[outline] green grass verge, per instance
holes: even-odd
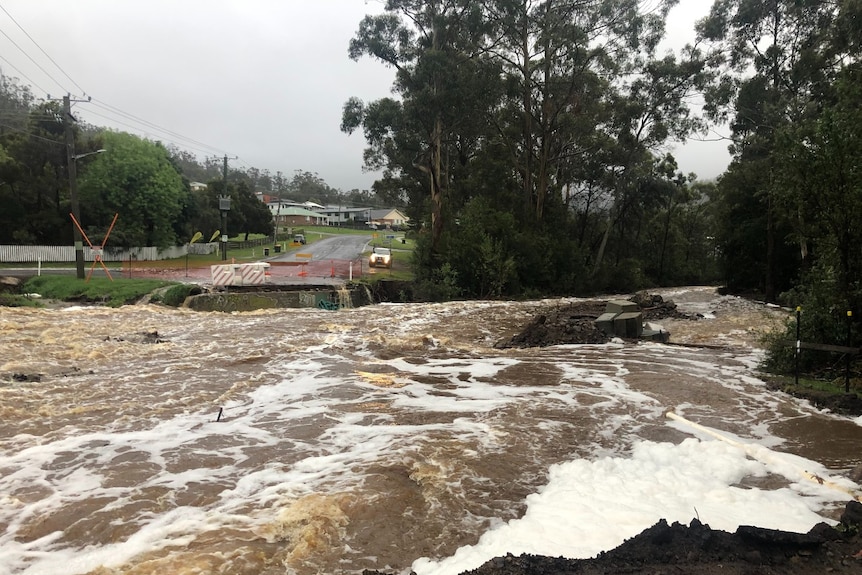
[[[30,278],[22,287],[23,293],[36,293],[45,298],[70,302],[97,303],[113,307],[117,307],[135,302],[144,296],[160,288],[174,285],[178,282],[147,279],[135,279],[117,278],[113,281],[107,278],[92,278],[87,281],[68,276],[50,276],[46,275]]]
[[[0,307],[43,307],[42,302],[38,299],[34,299],[34,298],[16,294],[2,293],[0,296]]]

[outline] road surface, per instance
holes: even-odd
[[[369,235],[334,235],[294,249],[289,252],[266,259],[271,262],[317,261],[322,260],[354,260],[360,256],[369,242]]]

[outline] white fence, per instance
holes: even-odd
[[[183,245],[164,249],[153,247],[122,249],[113,249],[107,246],[101,254],[101,260],[117,262],[133,260],[142,261],[152,261],[177,258],[184,256],[188,253],[195,254],[209,254],[218,250],[218,243],[214,243]],[[73,246],[30,246],[0,245],[0,262],[7,263],[58,262],[75,262],[75,250]],[[85,261],[94,261],[96,252],[86,245],[83,250]]]

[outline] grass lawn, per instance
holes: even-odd
[[[109,278],[93,277],[88,281],[69,276],[51,275],[31,277],[22,287],[22,292],[29,294],[38,294],[43,298],[70,302],[97,303],[115,307],[134,302],[160,288],[176,285],[176,282],[150,279],[137,279],[115,278],[113,282]],[[7,305],[38,305],[40,301],[21,296],[7,296],[14,299],[1,303]]]

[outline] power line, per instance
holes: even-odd
[[[14,131],[25,134],[35,139],[41,140],[55,144],[60,145],[64,145],[64,142],[62,142],[39,136],[25,130],[0,122],[0,127],[4,127]]]
[[[27,37],[57,69],[61,71],[78,89],[83,94],[86,92],[75,81],[33,38],[0,3],[0,8]]]
[[[147,120],[143,119],[119,109],[97,99],[93,98],[90,102],[96,106],[104,109],[109,112],[120,116],[150,128],[161,132],[175,138],[189,142],[203,148],[206,148],[221,155],[225,154],[224,150],[207,144],[162,127]]]
[[[60,82],[59,82],[22,48],[4,31],[0,28],[0,33],[4,36],[22,53],[35,65],[49,78],[57,84],[63,91],[67,91]]]
[[[155,131],[154,136],[159,137],[159,133],[169,136],[166,140],[180,147],[189,148],[204,154],[216,153],[220,155],[226,155],[223,150],[166,128],[122,110],[105,102],[89,97],[88,102],[112,114],[139,125],[144,128],[90,110],[86,112],[139,132],[150,134]],[[38,43],[1,4],[0,8],[52,64],[83,94],[87,93]],[[0,33],[5,37],[50,79],[68,93],[61,83],[57,80],[37,62],[6,33],[0,28]],[[38,89],[47,94],[49,93],[28,77],[4,57],[0,57]]]
[[[187,148],[190,148],[203,154],[209,154],[213,153],[212,150],[218,150],[215,148],[211,148],[208,150],[203,149],[187,144],[189,143],[177,142],[169,137],[167,138],[152,131],[140,127],[97,112],[88,109],[87,114],[91,114],[108,120],[129,128],[135,131],[142,132],[146,135],[152,136],[169,142],[170,143]]]
[[[0,54],[0,58],[5,62],[20,75],[27,80],[34,86],[47,95],[48,92],[41,87],[34,81],[31,79],[7,59]]]

